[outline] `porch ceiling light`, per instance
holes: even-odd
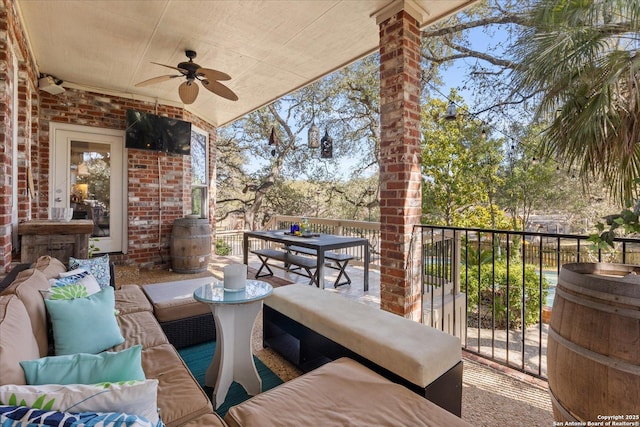
[[[319,147],[320,145],[319,128],[315,125],[314,121],[308,131],[308,147],[314,149]]]

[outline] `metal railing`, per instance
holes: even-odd
[[[558,276],[562,264],[576,262],[611,262],[631,264],[640,264],[640,239],[616,239],[616,248],[612,251],[597,250],[586,240],[589,236],[448,227],[418,226],[417,231],[421,253],[423,294],[423,322],[461,338],[463,348],[472,353],[541,378],[546,378],[546,349],[548,322],[551,312]]]
[[[308,218],[312,232],[367,238],[369,242],[371,265],[375,266],[379,265],[380,243],[380,223],[376,222],[371,222],[314,218]],[[242,255],[242,250],[243,230],[234,230],[232,231],[220,231],[216,232],[216,241],[223,242],[219,244],[224,246],[229,255]],[[262,228],[266,230],[288,230],[292,224],[301,222],[301,218],[296,216],[289,216],[279,215],[274,217]],[[340,250],[354,256],[354,263],[362,262],[364,258],[363,247],[354,247]],[[250,240],[250,244],[255,245],[259,245],[263,243],[255,240]],[[249,249],[257,249],[257,247],[252,247]]]

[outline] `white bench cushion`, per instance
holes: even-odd
[[[434,328],[338,295],[332,292],[301,284],[293,284],[274,289],[272,295],[265,299],[265,304],[290,318],[419,386],[424,388],[461,361],[461,344],[459,339]]]
[[[186,318],[211,313],[211,308],[207,305],[195,300],[193,296],[194,291],[200,287],[216,279],[211,277],[200,278],[169,282],[151,284],[142,286],[143,290],[153,307],[155,317],[162,323]]]

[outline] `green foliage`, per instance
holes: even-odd
[[[92,258],[96,253],[100,251],[100,248],[97,246],[98,240],[97,238],[91,238],[89,239],[88,258]]]
[[[638,47],[640,43],[640,15],[637,1],[620,0],[602,1],[569,1],[543,0],[535,3],[532,12],[527,18],[531,28],[522,34],[514,51],[515,57],[520,64],[514,74],[514,93],[536,94],[540,100],[537,109],[538,117],[551,124],[546,128],[543,140],[545,153],[559,159],[562,165],[576,165],[584,181],[604,178],[612,194],[622,201],[636,198],[638,192],[635,180],[640,177],[640,152],[637,148],[640,132],[637,122],[640,106],[637,88],[640,83],[638,72]]]
[[[480,266],[472,264],[462,268],[462,283],[466,288],[469,310],[476,313],[471,318],[475,318],[479,312],[482,326],[491,326],[492,316],[497,328],[508,329],[522,328],[522,311],[524,307],[524,317],[525,327],[539,322],[540,298],[544,302],[548,292],[548,283],[545,277],[540,277],[534,265],[524,265],[524,306],[522,293],[523,287],[523,264],[511,262],[509,266],[509,273],[507,277],[507,266],[505,261],[495,261],[495,270],[493,264],[485,260]],[[540,293],[540,280],[542,280],[542,299]]]
[[[16,394],[11,394],[9,398],[8,402],[4,403],[5,402],[0,401],[0,405],[21,406],[27,406],[38,409],[45,410],[51,410],[51,409],[55,403],[55,398],[48,399],[47,395],[43,394],[38,397],[34,402],[28,403],[23,399],[18,401]]]
[[[596,249],[610,249],[614,247],[614,238],[619,234],[633,234],[640,233],[640,201],[638,201],[634,207],[628,206],[619,213],[610,215],[603,218],[606,221],[596,223],[597,233],[591,234],[588,240],[592,242]]]
[[[486,176],[495,176],[495,170],[501,158],[497,145],[488,143],[481,138],[481,123],[468,119],[444,120],[443,113],[447,107],[446,101],[437,99],[432,99],[422,106],[422,155],[423,195],[422,208],[425,222],[432,224],[455,225],[457,218],[461,217],[464,211],[474,206],[485,204],[488,200],[487,194],[488,188],[487,183],[479,178]],[[453,93],[451,98],[462,105],[462,100]]]
[[[492,205],[490,206],[474,206],[464,211],[456,221],[456,226],[468,228],[485,228],[490,227],[499,230],[513,230],[513,220],[506,215],[504,211],[498,205]]]
[[[231,246],[228,244],[222,239],[218,238],[216,241],[215,252],[216,255],[220,255],[224,256],[229,255],[231,254],[232,250]]]

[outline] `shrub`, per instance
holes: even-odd
[[[470,265],[466,268],[462,267],[462,287],[466,286],[466,290],[469,310],[472,318],[477,318],[479,314],[482,327],[490,327],[493,319],[497,328],[522,328],[523,302],[522,292],[524,288],[524,327],[537,323],[539,319],[541,307],[540,300],[544,304],[548,291],[548,283],[545,277],[540,278],[534,265],[524,265],[524,287],[523,286],[523,267],[521,263],[513,262],[509,263],[509,274],[507,278],[507,266],[505,261],[496,261],[494,270],[492,262],[480,265],[480,277],[478,277],[478,265]],[[540,280],[542,280],[542,298],[540,298]],[[468,271],[468,277],[464,276]]]
[[[224,256],[229,255],[231,254],[232,250],[231,246],[221,239],[217,239],[216,241],[216,245],[215,250],[216,255],[220,255]]]

